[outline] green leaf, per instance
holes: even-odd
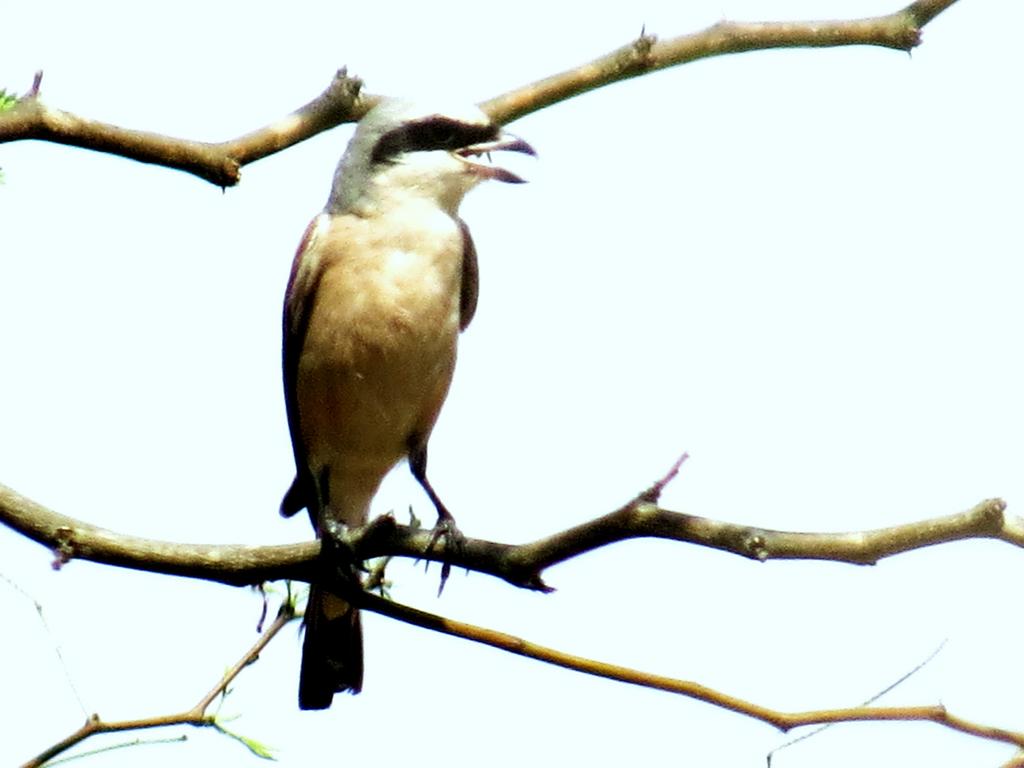
[[[8,111],[14,107],[18,100],[16,94],[11,93],[0,87],[0,112]],[[4,175],[2,169],[0,169],[0,184],[4,184]]]
[[[224,727],[222,720],[218,719],[213,724],[215,728],[227,736],[237,741],[246,747],[251,753],[260,758],[268,760],[277,760],[273,753],[273,749],[263,743],[249,737],[243,736]]]
[[[0,89],[0,112],[6,111],[12,109],[19,99],[15,94],[9,92],[4,89]]]

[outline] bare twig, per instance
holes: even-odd
[[[342,68],[322,94],[278,121],[235,139],[219,143],[200,142],[129,129],[81,117],[46,105],[39,96],[39,82],[43,73],[38,73],[32,88],[15,106],[0,116],[0,142],[28,139],[39,139],[122,156],[131,159],[184,171],[222,187],[233,186],[240,181],[240,170],[243,165],[279,151],[344,122],[356,121],[376,102],[373,97],[359,98],[361,81],[351,77]]]
[[[182,734],[177,736],[162,738],[138,738],[88,750],[84,750],[75,754],[52,760],[46,763],[47,768],[90,757],[125,749],[147,746],[155,746],[187,742],[187,735]]]
[[[860,707],[866,707],[872,704],[888,693],[897,688],[932,662],[947,644],[944,639],[927,657],[884,688],[861,703]],[[819,726],[812,730],[790,740],[771,750],[766,757],[767,764],[770,768],[774,755],[783,750],[791,747],[802,741],[809,739],[821,732],[838,724],[831,722]]]
[[[795,712],[783,712],[724,693],[696,682],[647,673],[617,665],[584,658],[533,643],[527,640],[494,630],[460,622],[386,600],[367,593],[353,595],[350,590],[347,594],[363,608],[421,627],[493,647],[511,653],[591,675],[685,696],[762,721],[784,732],[803,726],[860,721],[868,722],[891,721],[927,721],[980,738],[1024,746],[1024,733],[997,728],[969,721],[950,713],[942,705],[898,707],[853,707]],[[336,586],[340,590],[346,589],[341,580]]]
[[[856,45],[878,46],[908,51],[921,43],[921,28],[956,0],[920,0],[890,15],[853,20],[794,22],[721,22],[699,32],[664,40],[645,34],[623,47],[588,63],[532,83],[491,99],[480,106],[499,122],[509,122],[559,102],[613,83],[672,67],[715,56],[778,48],[836,47]]]
[[[351,548],[361,560],[389,555],[448,562],[457,567],[492,575],[520,587],[542,591],[549,590],[541,575],[548,567],[615,542],[637,538],[658,538],[694,544],[758,560],[789,559],[825,560],[863,565],[916,549],[967,539],[996,539],[1024,549],[1024,519],[1005,514],[1006,503],[999,499],[984,500],[966,512],[884,528],[858,532],[828,533],[790,532],[758,528],[671,511],[645,500],[646,491],[613,512],[531,543],[515,545],[468,538],[457,548],[445,548],[443,541],[428,553],[431,532],[397,524],[392,517],[380,518],[350,534]],[[290,579],[307,582],[313,577],[319,542],[271,546],[184,544],[128,536],[58,514],[0,484],[0,522],[56,552],[58,563],[81,559],[140,570],[208,580],[233,585],[254,584],[269,580]]]
[[[661,40],[647,33],[625,46],[595,60],[487,100],[480,106],[498,122],[505,123],[606,85],[708,57],[767,49],[864,45],[909,50],[921,43],[921,28],[956,0],[919,0],[894,13],[868,19],[800,22],[721,22],[697,33]],[[380,97],[360,94],[361,83],[340,70],[322,95],[282,119],[235,139],[218,143],[199,142],[124,128],[77,116],[44,104],[39,95],[40,72],[31,89],[12,109],[0,114],[0,143],[28,139],[40,139],[104,152],[185,171],[224,188],[239,183],[241,167],[343,123],[358,120]]]
[[[226,672],[212,689],[208,692],[190,709],[177,713],[133,720],[103,721],[97,713],[90,716],[82,726],[66,737],[23,764],[22,768],[39,768],[56,756],[96,734],[120,732],[178,725],[189,725],[197,727],[212,727],[223,730],[215,715],[206,714],[210,704],[222,694],[241,671],[255,660],[266,646],[280,631],[287,624],[295,618],[294,606],[289,602],[284,602],[274,621],[251,648]]]
[[[60,642],[47,621],[42,604],[20,586],[4,575],[0,573],[0,580],[7,584],[33,606],[43,630],[52,644],[52,648],[61,668],[66,682],[73,696],[84,714],[88,712],[86,705],[79,691],[66,659]]]
[[[1024,733],[982,725],[951,714],[942,706],[874,707],[866,706],[794,712],[783,712],[736,697],[695,682],[646,673],[638,670],[569,654],[501,632],[454,620],[390,601],[367,592],[355,592],[349,579],[340,579],[330,587],[364,609],[411,624],[568,669],[608,679],[685,696],[762,721],[784,732],[804,726],[862,721],[929,721],[976,737],[1013,744],[1024,748]],[[240,672],[257,658],[264,648],[295,615],[290,602],[285,602],[271,626],[211,690],[190,709],[177,714],[134,720],[104,722],[95,714],[78,730],[24,764],[22,768],[38,768],[52,758],[95,734],[180,725],[223,728],[206,710]]]
[[[55,565],[59,566],[73,559],[82,559],[112,565],[166,574],[202,578],[237,586],[248,585],[285,578],[306,581],[320,545],[316,542],[288,545],[264,546],[183,544],[123,535],[55,512],[18,494],[10,488],[0,485],[0,521],[55,552]]]

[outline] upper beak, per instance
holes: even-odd
[[[535,150],[524,140],[512,134],[502,133],[497,140],[472,145],[455,150],[453,154],[460,160],[466,164],[471,172],[485,179],[493,179],[508,183],[525,183],[525,179],[507,169],[485,163],[477,159],[483,155],[488,155],[492,152],[501,151],[511,151],[536,156]]]

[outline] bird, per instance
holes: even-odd
[[[321,545],[321,564],[329,556],[329,526],[359,527],[368,521],[371,502],[384,476],[404,458],[438,512],[435,534],[458,534],[451,515],[427,479],[427,444],[452,380],[459,333],[467,327],[476,312],[479,274],[475,247],[468,228],[457,213],[464,196],[482,180],[522,183],[520,175],[490,162],[491,152],[536,153],[525,140],[508,133],[477,106],[440,109],[414,100],[385,97],[362,117],[337,167],[326,206],[307,227],[292,264],[283,307],[283,372],[286,409],[297,474],[281,503],[280,513],[287,518],[306,508]],[[299,709],[327,709],[337,692],[359,693],[363,683],[363,644],[358,608],[313,581],[305,613],[299,692]],[[355,584],[358,579],[354,563],[348,572]],[[337,568],[336,558],[325,565]]]

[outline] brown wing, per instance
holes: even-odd
[[[309,468],[307,451],[299,422],[297,395],[297,382],[299,363],[306,341],[317,292],[324,274],[323,247],[324,238],[318,234],[329,224],[322,213],[307,228],[294,259],[284,302],[282,355],[285,400],[296,465],[296,477],[281,504],[281,515],[290,516],[307,507],[314,528],[319,534],[320,496]],[[299,704],[301,709],[323,709],[329,707],[336,692],[347,691],[358,693],[362,687],[363,669],[362,637],[358,609],[314,583],[311,587],[304,620],[305,629],[299,687]],[[326,560],[336,569],[333,558],[328,554]]]
[[[286,292],[283,311],[283,339],[282,354],[285,403],[296,466],[296,477],[282,500],[280,511],[283,516],[288,517],[307,507],[316,529],[315,491],[314,480],[309,471],[305,447],[300,427],[296,394],[296,382],[299,363],[308,327],[317,286],[322,276],[321,261],[315,256],[316,230],[322,219],[318,216],[307,227],[294,259]]]
[[[477,256],[474,243],[467,225],[464,221],[458,219],[463,241],[463,251],[462,274],[460,301],[460,330],[465,330],[473,318],[477,307],[479,288],[479,272]]]

